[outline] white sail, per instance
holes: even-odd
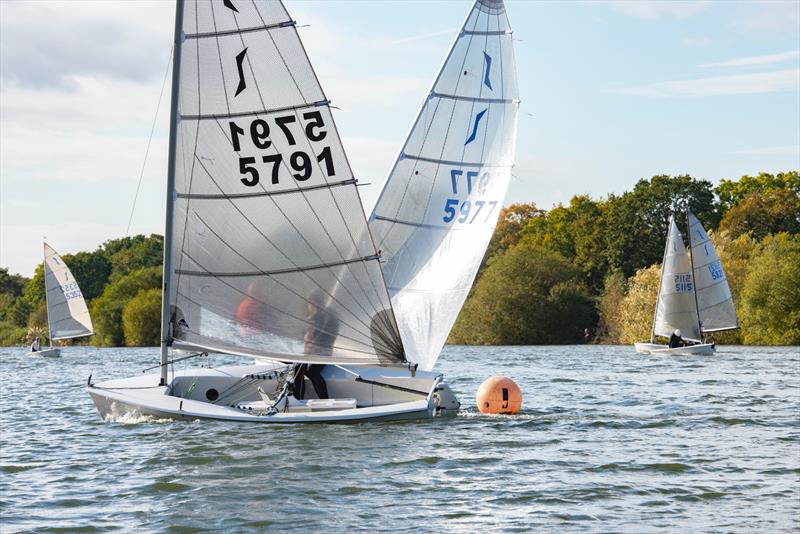
[[[290,17],[281,2],[259,0],[189,1],[179,5],[177,25],[183,33],[178,52],[177,112],[174,129],[174,188],[168,201],[168,279],[169,329],[165,344],[302,362],[341,363],[397,363],[405,360],[390,300],[353,176],[327,101]]]
[[[661,279],[653,330],[655,335],[669,337],[677,328],[684,339],[699,341],[701,337],[698,322],[698,318],[693,278],[690,259],[682,237],[673,217],[671,216],[664,258],[662,266]]]
[[[370,228],[382,257],[384,271],[408,359],[429,370],[433,367],[471,287],[496,223],[503,202],[513,165],[519,100],[511,30],[502,0],[478,0],[473,5],[424,103],[371,215]]]
[[[87,336],[94,334],[91,318],[86,304],[80,289],[70,270],[55,250],[45,243],[44,248],[44,271],[50,340],[56,340]]]
[[[700,323],[702,332],[713,332],[734,329],[738,328],[738,322],[731,292],[719,257],[710,238],[694,214],[688,211],[689,237]]]

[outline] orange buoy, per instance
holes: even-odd
[[[482,383],[478,389],[476,396],[477,407],[481,413],[490,414],[515,414],[520,410],[522,403],[522,396],[521,391],[517,384],[509,378],[501,376],[495,376],[489,378]]]

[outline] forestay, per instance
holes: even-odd
[[[682,237],[673,217],[671,217],[661,274],[661,279],[653,330],[655,335],[670,337],[674,330],[679,329],[683,338],[696,341],[700,340],[700,335],[692,272],[690,259]]]
[[[370,228],[385,263],[383,267],[408,358],[428,371],[433,367],[470,289],[494,229],[507,188],[514,159],[518,105],[518,91],[511,30],[502,0],[477,0],[473,6],[445,61],[398,157],[370,218]]]
[[[738,322],[731,292],[718,255],[711,240],[700,222],[692,212],[688,210],[689,237],[699,317],[702,332],[715,332],[738,328]]]
[[[80,289],[70,270],[54,249],[44,242],[44,271],[50,340],[65,339],[93,335],[93,326],[88,309]]]
[[[342,363],[389,363],[405,361],[394,315],[354,179],[333,120],[329,106],[288,13],[279,1],[226,0],[222,1],[187,1],[177,12],[183,11],[181,47],[177,47],[179,80],[175,133],[174,190],[167,202],[172,202],[168,290],[172,345],[301,362]]]

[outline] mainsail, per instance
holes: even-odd
[[[165,256],[165,299],[162,339],[162,363],[168,345],[300,362],[339,363],[397,363],[406,361],[391,304],[354,179],[324,94],[291,19],[281,2],[260,0],[178,1],[176,20],[176,60],[173,73],[173,122],[171,136]]]
[[[80,289],[70,270],[54,249],[44,242],[44,271],[49,330],[51,340],[66,339],[93,335],[93,327],[87,306]]]
[[[662,267],[659,291],[654,320],[653,335],[668,337],[678,328],[683,338],[696,341],[701,339],[699,327],[694,285],[690,259],[682,237],[673,217],[670,217],[669,229]]]
[[[513,165],[519,100],[511,30],[502,0],[476,0],[424,103],[371,215],[370,228],[382,258],[384,272],[398,320],[407,357],[428,371],[433,367],[471,287],[494,228],[505,195]]]
[[[706,332],[716,332],[738,328],[738,322],[731,292],[718,255],[711,240],[702,225],[693,213],[687,210],[689,240],[701,331]]]

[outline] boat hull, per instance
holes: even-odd
[[[437,415],[452,415],[458,410],[458,403],[449,388],[441,383],[441,375],[419,372],[413,378],[407,370],[388,370],[378,367],[342,368],[327,366],[323,374],[332,397],[349,400],[352,406],[344,409],[310,409],[295,401],[284,410],[270,411],[267,404],[259,398],[258,389],[274,391],[279,365],[254,365],[190,370],[175,375],[168,386],[158,386],[158,375],[149,375],[88,385],[87,390],[101,416],[107,421],[144,422],[155,420],[193,420],[202,419],[275,424],[301,423],[345,423],[382,420],[414,420],[429,419]],[[224,392],[233,389],[240,392],[236,397],[223,398]],[[212,402],[205,398],[219,395],[219,402]],[[310,384],[307,390],[314,391]]]
[[[662,355],[666,356],[671,355],[711,355],[715,354],[715,344],[711,343],[692,345],[681,347],[669,348],[667,345],[644,342],[634,343],[635,351],[641,354]]]
[[[52,358],[61,356],[61,349],[58,347],[51,347],[33,351],[29,351],[26,356],[39,357],[47,357]]]

